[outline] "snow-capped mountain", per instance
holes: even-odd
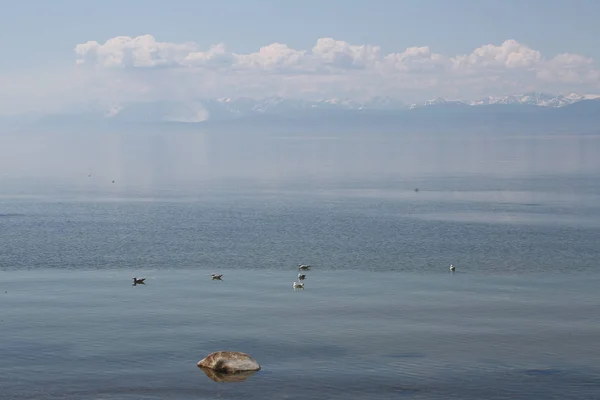
[[[582,95],[574,93],[566,95],[552,95],[544,93],[524,93],[526,94],[484,98],[475,101],[437,98],[417,104],[406,104],[391,97],[376,97],[362,101],[345,98],[335,98],[316,100],[290,99],[279,97],[269,97],[260,99],[240,98],[198,99],[190,101],[171,101],[137,102],[110,104],[91,103],[82,105],[68,114],[44,116],[39,120],[54,123],[79,121],[88,125],[100,122],[115,123],[143,123],[147,124],[169,122],[192,123],[243,120],[250,118],[257,118],[262,121],[269,121],[287,119],[303,120],[318,119],[331,122],[335,120],[346,121],[351,117],[381,121],[423,115],[502,115],[509,113],[528,113],[536,111],[556,111],[565,110],[559,115],[567,115],[574,106],[573,112],[585,112],[591,115],[600,115],[600,95]],[[498,105],[511,105],[503,108],[494,107]],[[413,112],[421,109],[425,114]]]
[[[470,105],[508,104],[520,104],[547,107],[562,107],[577,102],[588,99],[592,99],[600,97],[596,95],[581,95],[574,93],[567,95],[554,95],[543,93],[533,92],[520,95],[515,95],[496,97],[491,96],[486,98],[475,101],[467,102]]]
[[[273,115],[288,116],[317,111],[373,110],[389,111],[407,109],[401,101],[386,97],[377,97],[361,102],[350,99],[342,99],[336,98],[313,101],[297,99],[287,99],[279,97],[269,97],[260,99],[244,98],[226,98],[197,100],[188,102],[144,102],[116,104],[104,108],[102,112],[103,118],[118,120],[133,120],[141,118],[157,121],[188,122],[199,122],[209,119],[233,119],[256,115]]]
[[[276,97],[255,100],[247,98],[231,99],[222,99],[218,100],[222,105],[226,104],[228,109],[237,114],[244,113],[244,111],[251,111],[261,113],[269,113],[275,110],[310,109],[371,110],[402,110],[428,106],[453,105],[467,105],[472,106],[500,104],[528,105],[546,107],[561,107],[585,100],[600,98],[600,95],[581,95],[574,93],[567,95],[555,95],[533,92],[519,95],[514,95],[495,97],[491,96],[477,100],[448,99],[440,97],[417,104],[408,105],[399,100],[389,97],[377,97],[364,101],[360,101],[344,98],[338,98],[324,99],[315,101],[287,99]]]
[[[426,101],[422,106],[426,106],[443,105],[441,104],[448,105],[469,105],[469,103],[465,101],[461,100],[449,100],[442,97],[439,97],[434,99]],[[413,108],[418,106],[420,105],[413,105]]]

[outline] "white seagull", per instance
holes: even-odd
[[[293,288],[296,289],[304,289],[304,284],[302,283],[294,282],[293,284]]]
[[[454,272],[455,271],[455,267],[451,264],[449,269],[450,269],[451,272]]]
[[[311,268],[311,266],[309,265],[305,265],[299,264],[298,267],[299,270],[310,270]]]

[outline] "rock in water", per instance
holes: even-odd
[[[197,363],[197,366],[203,368],[208,368],[223,373],[233,373],[243,371],[258,371],[261,367],[251,356],[245,353],[228,351],[220,351],[212,353]]]

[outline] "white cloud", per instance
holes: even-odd
[[[560,82],[577,85],[586,84],[597,84],[600,80],[600,71],[596,68],[592,59],[580,55],[567,53],[563,53],[557,55],[553,58],[543,63],[537,74],[538,79],[548,82]]]
[[[102,45],[95,41],[91,41],[75,46],[75,53],[78,55],[77,64],[96,64],[105,67],[145,67],[172,66],[181,64],[185,58],[193,54],[197,49],[195,43],[185,43],[179,44],[164,42],[157,42],[153,36],[149,35],[144,35],[133,38],[126,36],[119,36],[108,40]]]
[[[378,46],[366,45],[351,45],[347,42],[335,40],[331,38],[322,38],[317,40],[316,44],[312,49],[312,54],[316,61],[326,65],[341,68],[364,68],[373,67],[380,59],[380,49]]]
[[[418,92],[421,87],[424,97],[450,92],[467,95],[478,90],[501,90],[505,88],[527,86],[537,90],[556,89],[565,84],[564,90],[576,90],[567,85],[588,84],[598,85],[600,81],[599,72],[593,60],[580,55],[565,53],[547,59],[538,51],[514,40],[507,40],[498,45],[488,44],[475,49],[469,54],[449,56],[434,52],[427,46],[406,48],[403,52],[383,54],[377,45],[356,45],[331,38],[320,38],[310,50],[295,49],[281,43],[275,43],[262,47],[255,53],[241,54],[229,52],[222,43],[201,52],[194,43],[157,42],[150,34],[133,38],[122,36],[111,39],[104,43],[88,42],[75,47],[78,65],[99,67],[108,69],[127,68],[139,69],[165,67],[175,70],[184,67],[191,70],[170,75],[173,80],[179,73],[187,83],[190,73],[197,78],[194,86],[198,96],[217,88],[216,81],[225,94],[234,96],[233,87],[241,94],[249,92],[264,84],[265,95],[270,91],[292,94],[308,94],[313,87],[315,96],[327,92],[332,96],[350,92],[360,92],[356,87],[363,87],[365,94],[373,92],[394,92],[402,96],[404,91]]]
[[[272,71],[284,70],[293,71],[301,71],[305,65],[306,61],[306,52],[293,49],[284,44],[278,43],[275,43],[261,48],[258,52],[245,55],[235,54],[231,54],[234,67],[248,68],[257,70]]]
[[[383,53],[379,46],[371,44],[354,44],[331,38],[321,38],[309,49],[296,49],[282,43],[267,44],[256,51],[241,54],[230,51],[221,43],[205,49],[192,42],[175,43],[159,41],[150,34],[136,37],[118,36],[101,43],[92,40],[75,46],[75,76],[72,71],[63,71],[58,78],[51,78],[47,72],[32,80],[30,73],[21,77],[0,75],[3,91],[0,97],[5,113],[18,105],[30,109],[56,108],[58,104],[80,104],[87,101],[113,106],[123,101],[188,100],[207,98],[247,96],[256,97],[278,96],[303,98],[352,97],[358,100],[375,96],[390,96],[409,102],[444,96],[470,99],[493,95],[502,95],[534,90],[554,93],[587,92],[600,92],[600,70],[594,60],[578,54],[566,53],[547,56],[514,39],[498,44],[485,44],[466,54],[450,55],[435,51],[427,46],[410,47],[398,52]],[[29,88],[26,96],[18,91],[22,86],[21,81]],[[26,101],[37,92],[35,105]]]
[[[390,67],[394,71],[400,72],[408,74],[413,73],[428,73],[435,72],[442,73],[447,71],[451,64],[450,60],[442,55],[431,52],[430,47],[413,47],[407,48],[403,53],[393,53],[384,57],[383,62],[383,66]]]
[[[194,51],[186,55],[184,59],[177,59],[173,65],[183,65],[193,67],[206,67],[210,68],[229,67],[234,63],[235,58],[231,53],[227,52],[224,44],[219,44],[211,47],[208,51],[202,52]]]
[[[517,69],[526,69],[534,68],[539,65],[542,60],[542,56],[539,51],[534,50],[525,45],[521,44],[514,40],[507,40],[498,46],[490,44],[475,49],[471,54],[457,56],[452,58],[455,70],[459,72],[466,71],[472,69],[480,71],[486,69],[490,70]]]

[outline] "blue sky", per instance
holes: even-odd
[[[11,105],[15,109],[39,110],[68,83],[70,90],[62,94],[81,103],[83,93],[95,93],[85,100],[93,101],[102,92],[101,103],[140,99],[142,93],[152,99],[231,95],[261,95],[259,88],[266,81],[264,95],[310,96],[306,81],[328,89],[313,96],[358,96],[391,95],[383,89],[394,87],[393,93],[407,101],[436,96],[463,96],[502,95],[501,89],[526,88],[567,92],[584,90],[599,91],[598,72],[600,26],[597,22],[600,12],[600,2],[589,0],[572,1],[540,0],[368,1],[345,0],[315,1],[235,0],[209,1],[106,0],[101,2],[64,0],[48,1],[1,1],[0,26],[0,84],[7,83],[8,87],[0,101],[5,110],[14,102],[7,100],[37,89],[41,93],[28,108],[25,98]],[[120,69],[108,68],[95,58],[86,59],[87,70],[69,82],[77,58],[74,48],[91,40],[103,45],[107,40],[120,36],[136,37],[150,34],[155,42],[173,45],[194,42],[187,55],[208,51],[210,47],[222,43],[227,50],[219,50],[219,61],[234,67],[239,80],[240,66],[252,66],[253,88],[242,89],[230,70],[207,68],[207,64],[184,64],[183,58],[164,60],[166,65],[178,64],[195,69],[197,75],[158,68],[143,68],[123,62]],[[318,68],[311,52],[311,68],[296,55],[279,62],[277,70],[257,58],[238,59],[236,55],[247,55],[276,42],[295,50],[310,52],[320,38],[329,38],[354,46],[370,45],[379,47],[378,53],[368,60],[357,46],[343,50],[338,43],[332,52],[347,52],[352,59],[343,65],[330,53],[322,56]],[[478,56],[469,61],[458,62],[456,57],[466,56],[488,44],[499,48],[485,50],[492,56]],[[162,92],[153,82],[173,78],[173,84],[186,90]],[[505,47],[519,56],[526,55],[529,61],[516,63],[500,46],[510,38],[518,43]],[[134,83],[120,94],[113,89],[108,96],[105,89],[125,80]],[[399,55],[411,47],[426,48],[429,53],[420,52],[418,61],[413,54],[408,58]],[[491,69],[490,60],[497,60],[500,53],[505,71],[499,73],[497,64]],[[454,72],[451,80],[441,72],[464,68],[460,80]],[[189,81],[205,82],[194,91],[189,89]],[[350,90],[351,85],[369,87],[362,93]],[[97,56],[99,49],[86,49],[86,56]],[[388,54],[398,54],[394,61],[382,62]],[[479,89],[469,92],[476,75]],[[566,52],[578,57],[552,58]],[[223,87],[222,93],[208,88]],[[341,71],[351,64],[354,69]],[[417,66],[426,66],[417,72]]]

